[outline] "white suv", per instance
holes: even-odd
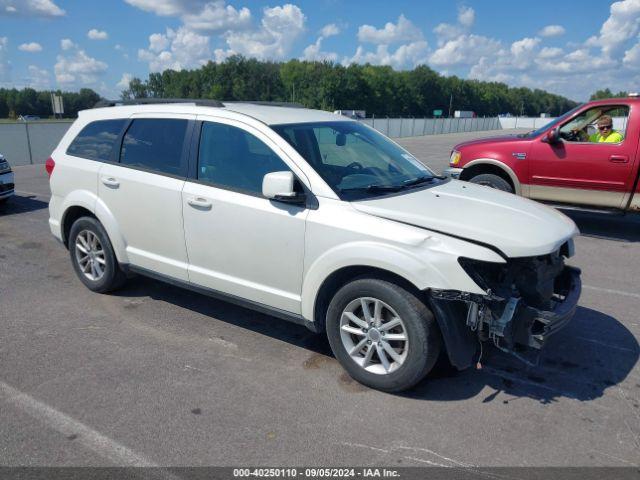
[[[441,354],[459,369],[475,364],[479,342],[488,340],[512,354],[517,344],[538,348],[574,314],[580,292],[579,270],[564,265],[564,258],[572,255],[576,226],[567,217],[546,206],[488,188],[437,176],[397,144],[362,123],[330,113],[281,104],[156,100],[87,110],[81,113],[47,162],[52,194],[49,221],[52,233],[67,246],[77,275],[89,289],[103,293],[121,286],[130,272],[151,276],[280,317],[327,334],[334,354],[351,376],[364,384],[390,392],[412,387],[430,371]]]

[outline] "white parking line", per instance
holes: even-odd
[[[599,287],[587,285],[581,285],[585,289],[597,291],[625,296],[636,298],[640,299],[640,294],[629,292],[618,290],[610,289]]]
[[[158,467],[158,465],[106,436],[94,430],[77,420],[0,381],[0,400],[10,404],[57,431],[66,437],[72,437],[83,446],[91,450],[102,457],[119,466],[152,467]]]

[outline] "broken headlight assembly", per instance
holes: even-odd
[[[581,288],[579,269],[564,265],[564,258],[570,254],[571,245],[567,244],[549,255],[508,259],[506,263],[492,263],[461,257],[458,262],[464,270],[486,294],[480,295],[448,290],[431,290],[431,296],[438,312],[442,315],[453,311],[457,312],[458,319],[449,318],[448,321],[465,322],[467,328],[476,335],[480,341],[490,340],[499,348],[525,360],[514,351],[516,344],[538,349],[542,347],[547,338],[567,324],[575,312]],[[451,303],[457,304],[457,308],[450,308]],[[443,302],[450,305],[442,309]]]

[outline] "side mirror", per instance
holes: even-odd
[[[289,203],[304,203],[306,199],[305,194],[296,192],[294,188],[295,178],[292,171],[280,171],[266,174],[263,179],[262,188],[262,192],[263,196],[269,199]]]
[[[557,127],[550,130],[545,134],[544,141],[550,144],[555,144],[559,142],[560,138],[559,127]]]

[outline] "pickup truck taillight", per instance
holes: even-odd
[[[53,171],[55,166],[55,162],[52,157],[50,157],[46,160],[45,165],[45,169],[49,177],[51,177]]]

